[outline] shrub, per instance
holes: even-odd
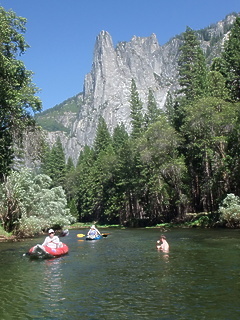
[[[219,208],[220,218],[219,216],[220,222],[221,222],[225,224],[226,226],[230,227],[234,227],[239,225],[240,223],[240,199],[239,197],[234,195],[235,194],[228,194],[224,200],[223,200],[222,204]]]
[[[22,236],[28,236],[36,234],[52,226],[57,225],[64,227],[75,221],[75,218],[70,213],[70,211],[67,207],[67,202],[63,187],[57,187],[51,188],[51,179],[49,176],[41,174],[34,176],[30,170],[26,169],[23,169],[18,172],[14,171],[8,176],[0,188],[0,216],[2,224],[5,230],[9,232],[12,231],[14,234]]]

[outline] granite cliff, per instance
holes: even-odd
[[[160,45],[155,34],[145,38],[135,36],[128,42],[119,42],[115,48],[111,36],[107,31],[101,31],[96,40],[91,71],[85,76],[83,92],[55,107],[44,112],[37,117],[38,121],[47,132],[47,141],[52,145],[60,135],[67,159],[70,155],[75,163],[82,148],[93,143],[99,116],[103,116],[111,133],[117,124],[124,123],[128,131],[131,131],[129,100],[130,95],[131,79],[135,80],[139,94],[145,108],[146,106],[149,88],[153,91],[159,108],[163,108],[169,91],[174,91],[178,85],[177,63],[179,54],[179,48],[182,43],[182,35],[175,36],[164,45]],[[223,43],[229,31],[235,20],[236,14],[230,14],[223,20],[197,32],[199,40],[209,62],[221,52]],[[48,127],[46,123],[52,123]]]

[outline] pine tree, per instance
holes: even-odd
[[[170,124],[166,116],[162,114],[154,124],[152,124],[139,141],[140,154],[142,163],[143,163],[142,168],[141,181],[144,198],[142,201],[144,209],[152,219],[163,219],[167,221],[167,214],[171,214],[172,217],[182,213],[183,199],[187,197],[183,193],[183,177],[186,170],[183,157],[179,154],[179,148],[181,141],[181,137]]]
[[[233,101],[239,101],[240,99],[240,17],[237,17],[233,27],[231,30],[229,38],[226,42],[224,48],[223,54],[222,56],[226,64],[227,74],[227,87],[229,90],[231,97]]]
[[[73,206],[73,204],[72,200],[75,198],[77,191],[76,171],[75,168],[73,161],[71,157],[69,157],[66,166],[66,172],[65,177],[64,188],[66,192],[68,203],[70,203],[71,202]]]
[[[53,146],[51,152],[51,169],[50,176],[52,179],[55,186],[60,186],[64,187],[65,178],[66,170],[65,159],[65,155],[61,141],[59,137],[58,137],[56,142]]]
[[[111,142],[111,136],[107,127],[107,125],[103,117],[101,116],[100,116],[97,129],[96,132],[96,134],[94,142],[94,149],[97,156],[101,151],[102,151],[106,149],[107,147]]]
[[[225,85],[225,80],[223,76],[220,72],[216,71],[210,71],[207,76],[208,90],[208,95],[212,97],[215,97],[221,99],[227,100],[229,97],[229,95]]]
[[[143,125],[144,121],[143,120],[143,116],[142,112],[143,106],[142,102],[140,99],[134,79],[132,79],[131,86],[130,108],[131,112],[132,135],[133,138],[135,138],[139,136],[143,129]]]
[[[157,106],[156,100],[154,96],[153,91],[150,89],[149,88],[148,97],[147,112],[145,116],[146,127],[147,127],[157,121],[158,117],[161,113],[161,111]]]
[[[113,137],[112,136],[113,141],[113,145],[114,151],[117,153],[125,144],[127,140],[128,142],[128,134],[123,123],[119,124],[121,125],[118,125],[114,128]]]
[[[75,168],[72,157],[69,156],[67,161],[66,168],[67,173],[68,172],[75,169]]]
[[[77,207],[79,214],[79,221],[90,221],[94,220],[93,213],[94,206],[95,200],[95,181],[93,177],[94,173],[94,167],[95,159],[94,150],[88,146],[85,146],[83,150],[81,151],[79,156],[78,161],[76,168],[77,194]]]
[[[123,125],[122,125],[115,128],[113,136],[113,146],[116,154],[115,179],[116,193],[115,200],[115,204],[117,208],[116,212],[118,212],[119,216],[120,223],[125,223],[127,221],[129,225],[134,219],[135,214],[137,213],[135,209],[137,200],[136,189],[139,180],[139,170],[136,165],[136,149],[136,141],[134,138],[130,139]]]
[[[192,101],[201,97],[205,94],[207,85],[206,78],[207,74],[205,58],[203,53],[200,47],[200,44],[194,32],[191,28],[187,27],[184,36],[184,43],[180,49],[179,68],[179,83],[181,87],[179,92],[185,96],[188,101]]]

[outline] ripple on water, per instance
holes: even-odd
[[[135,318],[150,320],[168,319],[172,320],[187,319],[228,319],[235,320],[239,319],[239,305],[237,297],[239,290],[239,264],[236,258],[236,247],[240,238],[234,233],[221,233],[208,231],[188,230],[172,230],[167,233],[167,238],[170,244],[170,253],[166,255],[156,250],[155,243],[159,236],[159,230],[137,230],[113,230],[110,236],[93,244],[86,241],[78,242],[76,235],[79,231],[71,231],[65,242],[70,246],[70,253],[65,257],[53,260],[31,261],[20,256],[27,250],[22,244],[12,244],[2,250],[0,257],[0,312],[7,319],[81,320],[114,320],[131,319]],[[29,247],[33,246],[29,241]],[[226,240],[228,245],[226,249]]]

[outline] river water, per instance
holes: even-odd
[[[179,320],[203,319],[212,320],[240,320],[240,230],[171,229],[164,233],[170,245],[170,254],[165,254],[156,250],[156,241],[162,232],[158,229],[101,229],[102,232],[110,232],[109,236],[97,241],[88,241],[77,237],[77,233],[86,233],[87,230],[81,230],[70,230],[70,235],[62,239],[70,248],[69,254],[60,258],[49,260],[31,260],[23,254],[31,247],[37,243],[43,243],[43,237],[16,243],[0,243],[0,320],[7,320],[47,319],[56,320],[108,320],[137,319],[156,320],[160,319]]]

